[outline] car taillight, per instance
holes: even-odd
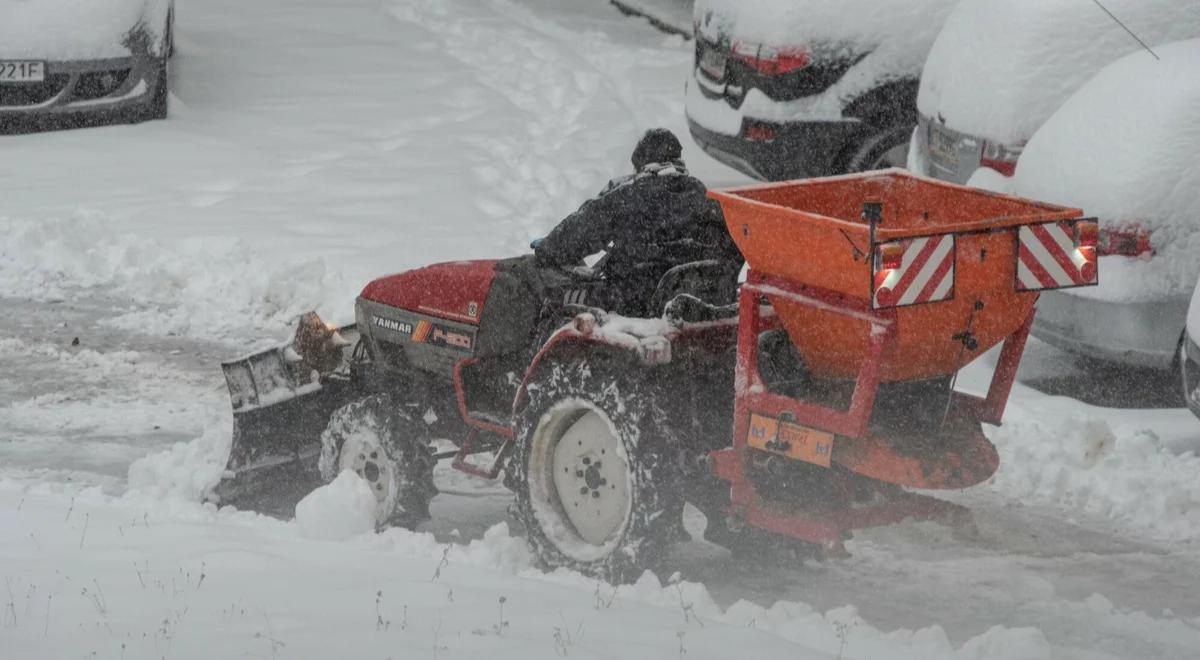
[[[780,49],[767,46],[735,42],[732,45],[732,54],[734,58],[752,67],[761,74],[767,76],[778,76],[807,67],[811,62],[811,58],[807,51],[798,48]]]
[[[746,138],[753,141],[766,142],[772,142],[776,137],[776,127],[770,124],[757,122],[747,122],[743,132]]]
[[[1151,241],[1151,231],[1134,226],[1117,229],[1104,228],[1099,231],[1098,244],[1098,253],[1103,256],[1125,256],[1130,257],[1151,256],[1155,253]]]
[[[1022,151],[1022,147],[1010,147],[996,142],[984,141],[981,153],[980,165],[994,170],[1007,177],[1014,176],[1018,159]]]

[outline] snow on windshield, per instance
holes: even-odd
[[[964,0],[950,15],[932,47],[922,75],[917,107],[925,117],[940,116],[951,129],[1012,145],[1026,140],[1072,93],[1107,64],[1142,47],[1099,7],[1085,0]],[[1106,0],[1105,6],[1142,39],[1153,45],[1200,36],[1200,3],[1190,0]]]
[[[132,29],[142,22],[156,43],[166,21],[168,6],[167,0],[0,0],[0,58],[62,60],[92,59],[129,56],[130,51],[123,43]]]
[[[1151,241],[1158,255],[1152,260],[1106,259],[1102,267],[1101,285],[1088,295],[1122,299],[1154,293],[1162,295],[1187,293],[1200,273],[1200,220],[1195,211],[1196,191],[1200,189],[1200,116],[1195,109],[1200,106],[1200,39],[1155,48],[1160,60],[1141,50],[1109,66],[1075,94],[1033,137],[1023,155],[1010,189],[1017,194],[1083,208],[1088,215],[1096,215],[1110,228],[1131,223],[1152,231]]]

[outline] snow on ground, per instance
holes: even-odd
[[[173,117],[166,123],[2,137],[0,227],[0,507],[0,646],[16,657],[112,656],[151,657],[463,656],[483,651],[510,656],[730,657],[751,650],[761,657],[1183,657],[1200,645],[1194,484],[1200,427],[1185,410],[1105,409],[1017,387],[1006,426],[992,433],[1005,462],[992,484],[953,497],[970,502],[980,519],[981,539],[964,542],[939,525],[901,525],[859,534],[846,561],[800,566],[750,565],[697,540],[680,548],[679,571],[708,585],[644,582],[615,592],[572,574],[545,575],[532,568],[523,543],[500,526],[508,500],[499,487],[441,470],[431,536],[395,530],[333,542],[304,538],[303,523],[354,513],[353,489],[320,491],[298,523],[196,505],[203,489],[219,476],[229,441],[230,414],[217,363],[264,341],[282,339],[290,317],[314,305],[331,318],[348,319],[352,298],[368,278],[432,261],[513,254],[628,165],[628,154],[639,131],[663,123],[683,135],[682,86],[691,65],[691,46],[593,0],[354,0],[336,4],[196,0],[179,17]],[[1074,369],[1034,341],[1021,378],[1042,383]],[[691,170],[715,187],[744,180],[683,140]],[[971,369],[963,387],[976,387],[983,366]]]
[[[690,39],[693,35],[693,0],[610,0],[613,4],[623,11],[634,15],[643,17],[660,29],[669,32],[677,33]]]
[[[1097,407],[1067,397],[1046,395],[1020,382],[1014,387],[1002,427],[984,427],[1001,454],[1001,467],[988,486],[1013,501],[1052,503],[1070,511],[1118,520],[1149,536],[1200,547],[1200,469],[1200,426],[1185,408],[1162,411],[1143,408],[1121,409]],[[958,389],[983,395],[998,353],[993,351],[963,372]],[[1054,351],[1035,341],[1025,358],[1027,364]]]
[[[482,653],[499,658],[593,657],[598,658],[730,658],[752,648],[757,657],[830,658],[1015,658],[1033,660],[1052,657],[1045,637],[1035,629],[991,629],[956,649],[940,628],[884,633],[872,628],[849,607],[821,614],[799,603],[779,603],[768,609],[742,601],[726,609],[717,606],[702,585],[684,582],[663,584],[648,573],[635,585],[615,588],[568,573],[545,574],[532,568],[524,542],[499,525],[468,545],[439,545],[432,536],[395,529],[335,543],[305,539],[307,513],[296,524],[181,502],[170,505],[132,495],[117,500],[90,492],[62,492],[48,485],[24,489],[0,486],[1,559],[7,568],[19,563],[21,572],[6,576],[1,630],[8,658],[68,657],[79,653],[132,658],[280,657],[298,659],[354,656],[466,658]],[[336,506],[314,517],[337,514]]]

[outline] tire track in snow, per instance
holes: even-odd
[[[473,175],[488,192],[477,204],[482,212],[512,226],[508,250],[525,251],[527,239],[540,234],[583,199],[594,194],[604,182],[623,169],[634,138],[644,127],[645,117],[634,108],[640,105],[632,84],[620,79],[636,62],[636,54],[623,52],[599,32],[580,33],[563,27],[507,0],[493,0],[471,10],[450,10],[438,0],[396,0],[388,9],[396,19],[417,24],[438,38],[447,55],[475,70],[478,83],[501,96],[522,115],[519,130],[511,135],[481,139],[472,144]],[[596,160],[597,152],[607,156]]]

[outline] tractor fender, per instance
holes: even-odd
[[[574,357],[582,353],[605,355],[628,361],[630,368],[642,369],[669,363],[671,358],[671,339],[664,336],[635,337],[627,334],[607,333],[600,330],[594,316],[590,314],[581,314],[571,323],[564,326],[554,333],[541,347],[530,363],[514,398],[513,411],[514,415],[523,409],[527,402],[527,386],[545,369],[557,362]]]

